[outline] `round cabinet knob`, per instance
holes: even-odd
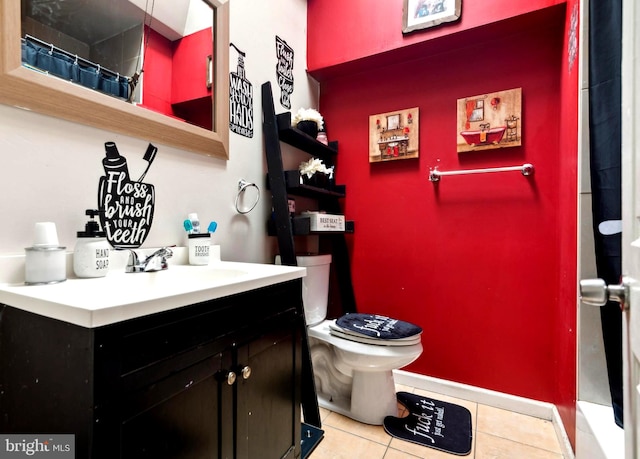
[[[244,366],[241,371],[242,377],[242,378],[246,380],[247,379],[251,376],[251,368],[248,366]]]
[[[232,385],[235,383],[236,379],[236,375],[233,371],[229,371],[227,374],[227,383],[228,385]]]

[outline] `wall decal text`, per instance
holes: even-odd
[[[280,37],[276,36],[276,54],[277,60],[276,69],[276,73],[278,84],[281,90],[280,104],[287,109],[291,109],[291,94],[293,93],[294,85],[293,71],[294,61],[294,50],[283,40]]]

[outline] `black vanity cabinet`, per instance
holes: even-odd
[[[300,384],[296,382],[300,376],[301,352],[299,335],[300,325],[289,321],[288,330],[282,327],[275,331],[261,336],[238,348],[237,357],[238,380],[234,388],[237,393],[236,419],[237,437],[237,458],[292,459],[300,456],[299,443],[301,423],[300,414]],[[295,365],[291,366],[291,348],[295,348]],[[291,399],[298,400],[293,413]],[[276,426],[288,426],[282,428]]]
[[[89,329],[3,305],[0,316],[0,433],[75,434],[76,458],[132,459],[155,458],[197,459],[212,458],[263,459],[295,458],[300,456],[300,331],[301,283],[300,279],[93,329]]]

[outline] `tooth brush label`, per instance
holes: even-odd
[[[210,238],[208,234],[194,234],[189,236],[188,242],[189,244],[189,263],[192,265],[205,265],[209,263],[210,245]]]
[[[118,168],[105,168],[105,176],[100,178],[98,196],[100,215],[102,227],[106,234],[107,241],[115,248],[137,248],[141,246],[148,235],[152,224],[155,205],[155,191],[153,185],[139,181],[134,182],[130,180],[126,166]],[[122,161],[126,164],[126,160],[122,157]]]
[[[291,97],[294,87],[293,66],[294,68],[294,50],[283,40],[280,37],[276,36],[276,58],[277,56],[276,73],[277,79],[281,92],[280,102],[282,106],[288,109],[291,109]]]
[[[208,257],[209,255],[209,246],[207,245],[205,246],[198,246],[194,247],[194,255],[197,257]]]

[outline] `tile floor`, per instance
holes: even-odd
[[[552,422],[464,400],[458,399],[405,386],[397,385],[397,390],[423,395],[436,399],[461,405],[470,410],[472,417],[473,438],[471,454],[464,456],[458,456],[408,442],[389,436],[382,426],[373,426],[359,423],[341,415],[321,408],[322,428],[325,432],[324,438],[310,455],[310,459],[411,459],[415,458],[438,459],[449,459],[460,457],[471,459],[564,459]]]

